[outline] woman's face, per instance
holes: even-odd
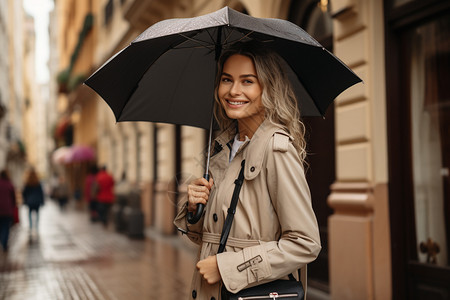
[[[231,56],[225,61],[219,84],[218,94],[221,104],[229,118],[241,121],[255,121],[264,119],[264,107],[261,100],[262,92],[262,88],[257,76],[254,64],[251,58],[238,54]]]

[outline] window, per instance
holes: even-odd
[[[450,90],[447,85],[450,79],[450,72],[448,68],[450,61],[450,23],[447,14],[444,18],[440,18],[409,31],[405,38],[405,43],[409,49],[408,62],[411,71],[409,80],[410,85],[412,150],[413,158],[413,187],[415,214],[417,257],[420,262],[444,266],[448,265],[448,234],[450,222],[449,205],[449,181],[450,145],[448,137],[450,126]]]

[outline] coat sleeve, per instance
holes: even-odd
[[[321,249],[318,225],[311,203],[311,199],[302,164],[299,159],[297,152],[292,143],[288,142],[284,149],[274,149],[266,153],[266,171],[268,192],[272,202],[281,230],[280,240],[266,242],[259,245],[246,248],[238,252],[225,252],[217,255],[218,266],[224,284],[229,291],[235,293],[246,288],[282,278],[316,259]]]
[[[201,236],[203,225],[204,217],[206,209],[204,211],[202,216],[199,221],[195,224],[190,224],[187,220],[187,208],[188,200],[187,202],[187,195],[184,200],[179,202],[178,209],[178,213],[173,222],[174,224],[181,233],[186,234],[191,241],[195,243],[200,245],[202,242]]]

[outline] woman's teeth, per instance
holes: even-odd
[[[247,102],[237,101],[226,101],[229,103],[233,105],[241,105],[246,103]]]

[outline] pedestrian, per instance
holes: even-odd
[[[234,293],[249,287],[288,277],[289,274],[296,274],[298,269],[305,270],[305,266],[317,257],[321,248],[317,221],[312,207],[309,189],[304,172],[306,149],[303,126],[295,96],[278,55],[259,42],[237,42],[224,52],[219,59],[215,90],[215,115],[222,131],[215,140],[209,170],[210,180],[199,178],[188,184],[188,197],[181,205],[179,213],[175,219],[174,224],[193,241],[201,245],[199,257],[192,283],[191,297],[197,299],[220,299],[221,286]],[[217,254],[219,241],[238,175],[245,159],[244,179],[225,252]],[[199,203],[206,204],[206,212],[197,224],[189,224],[186,219],[187,212],[195,212]]]
[[[103,166],[96,176],[96,181],[98,185],[97,201],[99,218],[103,225],[107,227],[110,209],[114,200],[114,180],[112,176],[108,173],[105,166]]]
[[[53,192],[53,196],[58,202],[60,209],[60,211],[64,211],[66,207],[69,200],[70,194],[70,192],[68,184],[66,179],[64,175],[60,174],[58,177],[58,181],[56,186]]]
[[[96,181],[96,176],[98,171],[98,167],[95,165],[91,165],[89,168],[88,174],[85,179],[84,190],[84,196],[85,200],[88,204],[89,208],[90,220],[92,222],[96,222],[98,219],[97,205],[97,201],[98,185]]]
[[[56,195],[56,191],[58,186],[59,180],[59,178],[56,172],[53,172],[49,179],[49,197],[54,200],[57,200]]]
[[[22,192],[24,204],[28,206],[29,212],[29,226],[31,231],[33,228],[33,211],[36,216],[34,229],[37,230],[39,221],[39,211],[40,207],[44,205],[44,194],[42,186],[38,176],[33,167],[28,172],[26,177],[25,184],[24,188]]]
[[[0,173],[0,241],[4,252],[8,252],[8,241],[9,237],[10,229],[13,223],[15,211],[17,209],[16,202],[15,189],[9,178],[9,176],[6,170],[2,170]]]

